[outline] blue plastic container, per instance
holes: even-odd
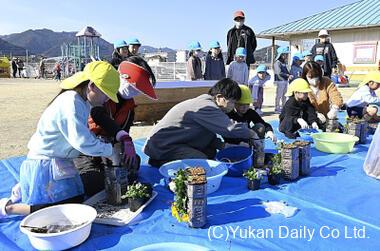
[[[252,167],[253,163],[253,152],[250,148],[241,146],[237,146],[233,147],[230,147],[219,151],[216,156],[216,160],[223,162],[225,162],[228,168],[228,176],[241,177],[245,171]]]
[[[313,129],[299,129],[298,132],[300,136],[301,139],[305,141],[312,142],[313,142],[312,134],[321,132],[321,130]]]
[[[178,160],[167,163],[161,166],[159,170],[160,174],[164,176],[167,184],[169,183],[169,178],[173,179],[179,169],[185,169],[189,167],[193,167],[200,166],[204,168],[206,173],[207,183],[207,194],[212,193],[219,189],[223,177],[228,171],[227,167],[224,163],[213,160],[201,159],[184,159],[182,160]]]

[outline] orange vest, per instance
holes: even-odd
[[[112,119],[122,128],[124,128],[129,119],[131,113],[134,109],[136,106],[134,100],[135,99],[127,99],[129,100],[124,100],[122,105],[118,104],[109,99],[104,105],[111,118]],[[108,136],[106,132],[98,125],[94,122],[90,115],[88,121],[89,129],[97,135],[101,135]]]

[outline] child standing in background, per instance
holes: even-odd
[[[248,85],[248,80],[249,74],[248,67],[245,61],[246,59],[247,53],[246,55],[246,50],[244,47],[240,47],[236,49],[235,56],[235,61],[233,61],[230,65],[228,70],[227,77],[230,78],[240,84]]]
[[[260,115],[264,114],[263,113],[261,109],[262,109],[263,99],[264,95],[263,94],[263,88],[265,84],[271,77],[267,72],[267,68],[265,65],[261,64],[256,68],[257,75],[252,78],[248,83],[249,87],[252,92],[252,102],[256,112]]]
[[[225,68],[223,57],[220,46],[220,43],[217,41],[212,41],[210,44],[210,50],[207,55],[206,58],[206,62],[204,79],[207,80],[220,80],[226,77]]]
[[[302,77],[303,68],[301,67],[303,60],[303,55],[300,53],[295,53],[294,57],[293,55],[293,60],[292,65],[290,71],[290,75],[294,76],[293,77],[293,79],[288,83],[290,83],[294,80],[298,78]]]
[[[274,84],[278,87],[276,88],[275,109],[275,113],[281,113],[282,108],[284,105],[286,101],[286,99],[285,95],[287,91],[288,85],[288,80],[289,80],[293,79],[288,70],[286,62],[287,60],[287,56],[289,53],[288,47],[279,47],[277,50],[277,54],[276,61],[274,64],[274,75],[275,79]],[[280,99],[281,101],[281,107],[280,104]]]
[[[202,52],[200,43],[196,41],[197,42],[192,42],[189,47],[190,51],[189,54],[189,58],[187,62],[187,79],[192,81],[202,79],[202,64],[200,58],[202,56]]]

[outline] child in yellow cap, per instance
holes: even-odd
[[[88,128],[87,121],[91,107],[102,105],[109,99],[118,102],[117,95],[120,83],[118,72],[107,62],[98,61],[90,63],[85,67],[83,72],[79,72],[60,83],[61,92],[56,96],[43,113],[38,123],[36,131],[31,138],[28,144],[29,151],[26,159],[20,167],[20,181],[12,190],[12,197],[0,199],[0,218],[13,214],[28,214],[41,208],[59,203],[72,202],[81,202],[83,198],[83,184],[73,161],[81,152],[92,156],[112,156],[112,145],[104,143],[95,137]]]
[[[300,129],[307,129],[311,127],[314,129],[320,129],[317,123],[318,119],[316,111],[314,107],[310,102],[308,95],[311,91],[308,83],[303,79],[300,78],[293,81],[291,85],[290,84],[286,94],[289,98],[285,104],[283,109],[280,115],[280,123],[279,130],[285,134],[289,138],[295,138],[300,135],[296,132]]]
[[[251,92],[248,86],[244,85],[239,85],[242,94],[240,99],[235,103],[235,109],[227,114],[231,119],[237,122],[247,123],[248,126],[255,131],[260,139],[269,138],[275,143],[277,139],[273,132],[273,129],[271,125],[263,120],[261,116],[253,109],[250,108],[250,104],[252,101]],[[225,138],[225,142],[232,144],[238,144],[244,140],[239,139]]]
[[[353,117],[363,118],[371,123],[380,123],[380,118],[377,114],[379,109],[375,105],[380,105],[380,97],[377,96],[375,91],[380,88],[380,71],[375,72],[371,72],[365,77],[364,81],[360,84],[358,89],[354,92],[350,98],[346,103],[348,116]]]

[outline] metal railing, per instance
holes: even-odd
[[[168,62],[158,62],[160,63],[155,63],[150,65],[155,75],[157,80],[185,80],[186,78],[186,63]]]

